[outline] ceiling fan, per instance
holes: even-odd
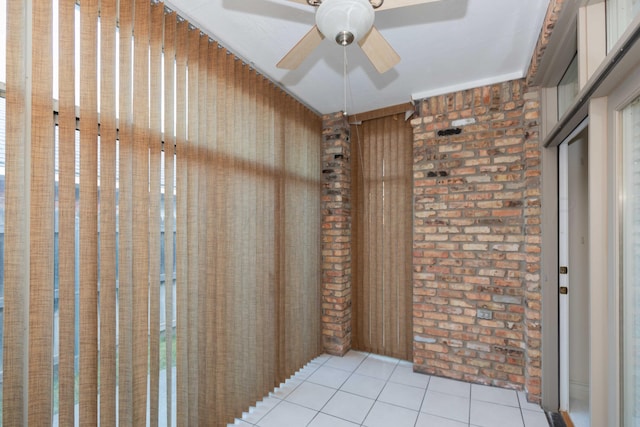
[[[380,33],[373,24],[375,10],[383,10],[411,6],[440,0],[288,0],[317,7],[316,16],[316,24],[280,61],[277,65],[278,68],[292,70],[297,68],[305,59],[322,41],[326,37],[333,37],[339,45],[346,46],[356,41],[379,73],[384,73],[399,63],[400,57]]]

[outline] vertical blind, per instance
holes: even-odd
[[[165,425],[225,425],[320,352],[320,174],[321,119],[161,3],[121,0],[7,0],[6,181],[4,360],[2,419],[4,425]],[[53,100],[54,68],[59,69],[58,100]]]
[[[365,121],[351,129],[352,148],[353,224],[353,323],[352,332],[354,348],[408,360],[412,354],[411,324],[412,302],[411,248],[412,234],[412,129],[401,114]]]

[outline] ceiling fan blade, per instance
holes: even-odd
[[[310,31],[278,62],[277,67],[282,69],[295,70],[306,58],[322,41],[324,38],[315,24]]]
[[[384,2],[376,11],[384,10],[416,5],[421,4],[434,2],[439,0],[384,0]],[[299,2],[306,2],[306,0],[300,0]],[[297,0],[289,0],[292,1],[299,1]]]
[[[374,26],[368,34],[364,38],[359,41],[359,44],[368,58],[380,74],[384,73],[400,62],[400,57],[386,40]]]
[[[308,5],[310,4],[306,1],[308,0],[287,0],[289,1],[301,4]]]

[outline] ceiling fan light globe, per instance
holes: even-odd
[[[370,31],[374,21],[374,10],[369,1],[370,0],[324,0],[318,8],[316,15],[316,23],[321,33],[326,37],[335,39],[338,44],[345,46],[361,39]]]

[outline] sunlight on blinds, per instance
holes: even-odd
[[[0,33],[6,36],[6,116],[0,108],[0,157],[7,152],[1,164],[2,238],[4,304],[1,308],[2,425],[226,425],[320,352],[321,119],[163,4],[142,0],[47,0],[26,3],[21,0],[0,0],[8,12]]]

